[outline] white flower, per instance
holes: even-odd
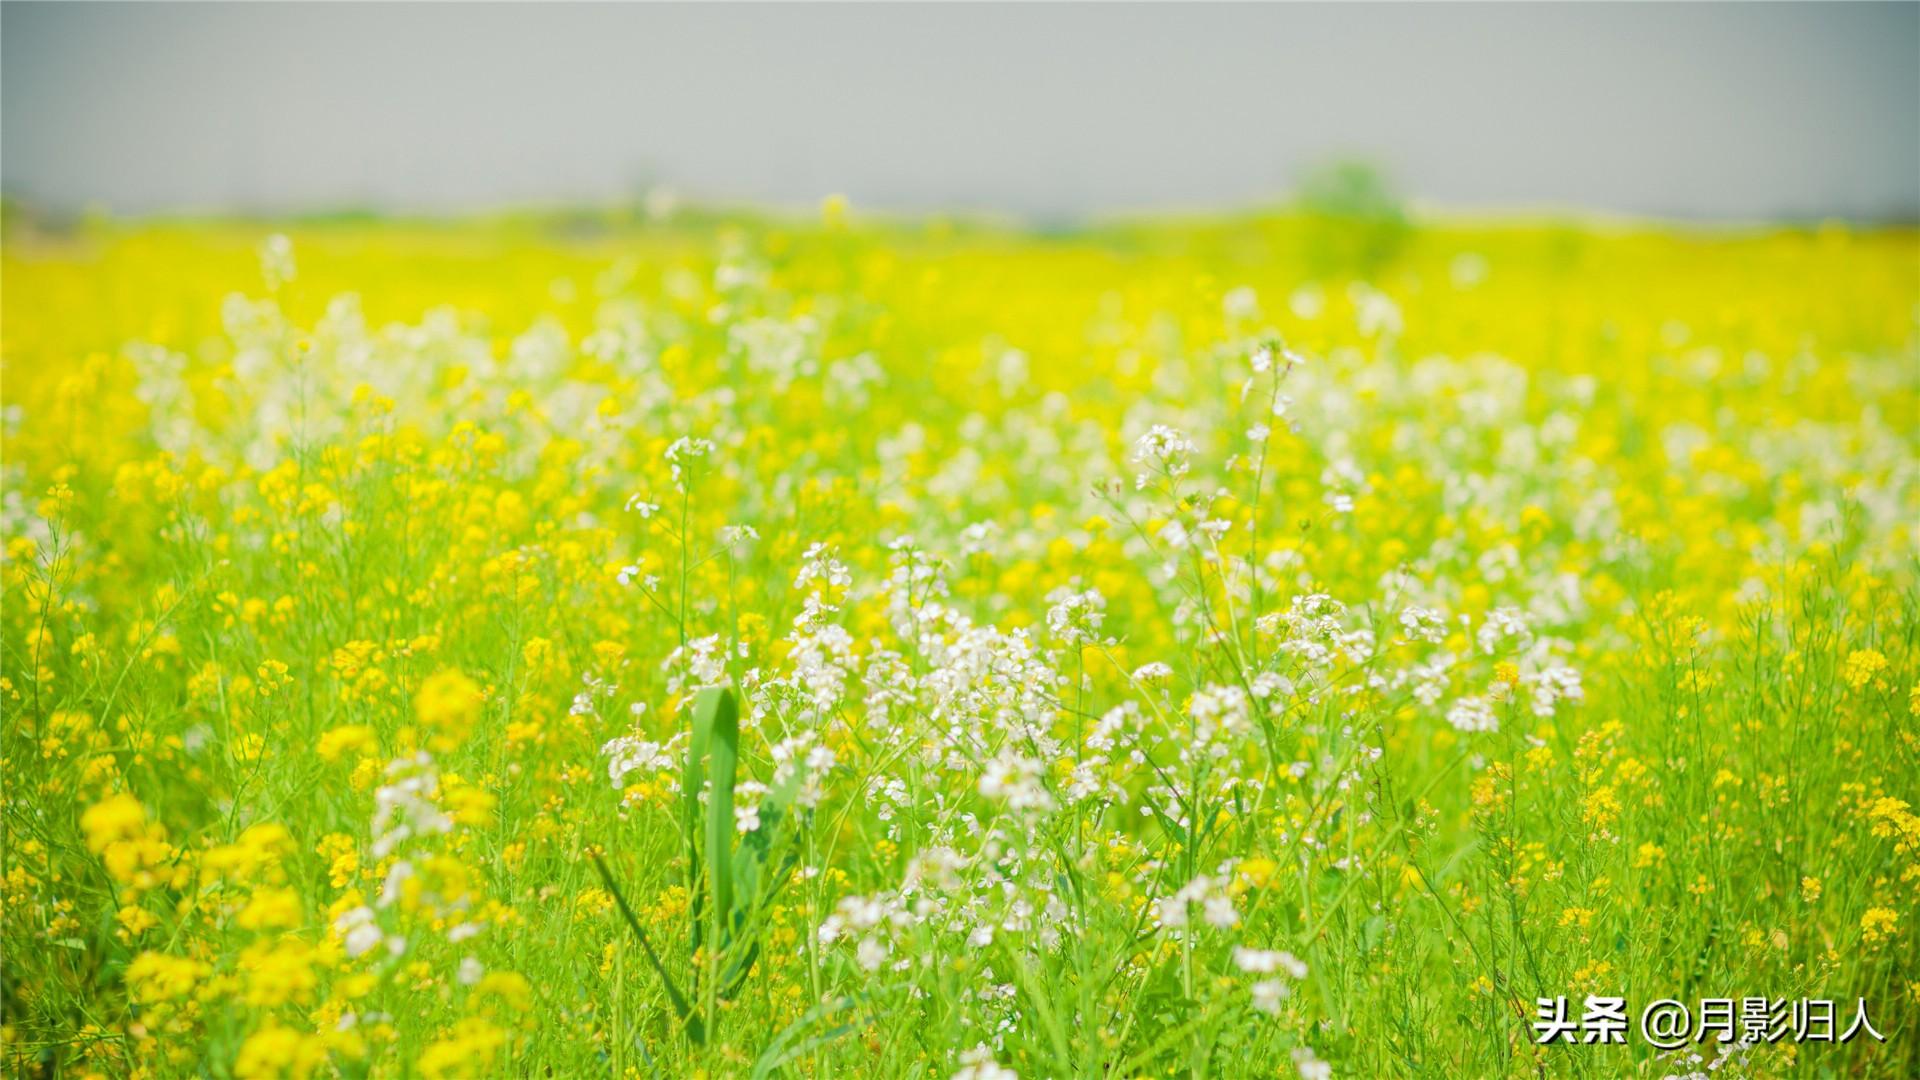
[[[734,810],[736,831],[744,834],[753,832],[759,829],[762,823],[759,798],[769,790],[766,785],[757,781],[743,780],[736,788],[736,803]]]
[[[1279,979],[1258,981],[1251,988],[1253,1008],[1269,1015],[1278,1015],[1282,1003],[1289,993],[1289,987]]]
[[[1511,639],[1518,641],[1518,649],[1523,650],[1531,643],[1532,638],[1527,619],[1524,613],[1512,607],[1502,607],[1489,612],[1476,634],[1476,642],[1483,653],[1492,654],[1501,642]]]
[[[1188,458],[1194,450],[1193,444],[1179,432],[1164,425],[1155,425],[1135,443],[1133,458],[1136,462],[1154,467],[1170,479],[1178,479],[1189,471]],[[1146,487],[1147,476],[1143,473],[1136,477],[1136,489]]]
[[[1162,926],[1177,928],[1189,925],[1188,909],[1193,903],[1202,906],[1204,921],[1218,929],[1229,929],[1238,923],[1239,916],[1233,905],[1231,895],[1224,890],[1223,883],[1204,875],[1196,877],[1171,896],[1158,901],[1157,910]]]
[[[669,445],[663,457],[670,463],[690,460],[710,455],[714,449],[714,444],[709,440],[682,436]]]
[[[1250,735],[1254,728],[1251,703],[1245,690],[1239,686],[1209,685],[1198,689],[1188,700],[1186,713],[1194,722],[1194,741],[1196,745],[1206,746],[1220,740],[1222,736],[1241,737]]]
[[[1054,806],[1053,799],[1041,782],[1042,766],[1039,761],[1004,750],[982,773],[978,785],[979,793],[987,798],[1006,801],[1012,809],[1052,810]]]
[[[801,568],[794,581],[794,588],[800,589],[817,580],[823,581],[832,588],[841,589],[848,588],[852,582],[851,572],[834,557],[834,552],[827,544],[817,542],[810,545],[803,555]]]
[[[720,647],[720,637],[716,634],[694,639],[670,653],[662,668],[670,672],[669,689],[675,693],[685,689],[690,685],[697,687],[709,687],[724,684],[726,677],[726,657]]]
[[[1579,671],[1563,666],[1552,666],[1535,672],[1521,675],[1521,683],[1531,690],[1531,710],[1537,717],[1550,718],[1554,715],[1556,703],[1563,700],[1578,703],[1584,700],[1584,692]]]
[[[361,905],[343,913],[333,922],[333,928],[342,938],[345,951],[349,957],[361,956],[378,946],[385,936],[376,922],[376,914],[371,908]]]
[[[1051,591],[1046,598],[1050,605],[1047,615],[1047,623],[1050,630],[1066,644],[1094,642],[1105,619],[1105,598],[1097,591],[1092,589],[1076,592],[1066,586]]]
[[[283,234],[275,233],[267,237],[260,245],[257,253],[261,266],[262,274],[269,291],[274,291],[297,277],[291,240]]]
[[[1408,640],[1415,640],[1431,643],[1438,643],[1444,639],[1446,631],[1446,621],[1437,611],[1411,605],[1400,613],[1398,620]]]
[[[667,771],[675,766],[668,744],[646,741],[629,735],[610,740],[602,746],[601,753],[609,758],[608,772],[615,789],[622,788],[625,775],[638,770]]]
[[[1332,1068],[1330,1064],[1319,1059],[1311,1048],[1303,1046],[1291,1050],[1291,1056],[1302,1080],[1332,1080]]]
[[[406,881],[415,876],[415,870],[411,863],[402,859],[392,865],[383,881],[379,902],[380,907],[385,908],[390,906],[399,899],[403,887]]]
[[[373,824],[374,841],[370,850],[376,859],[385,858],[410,837],[450,832],[454,823],[431,800],[437,793],[437,774],[428,755],[423,751],[410,758],[396,759],[388,765],[385,773],[390,782],[375,791],[376,812]]]
[[[1293,696],[1295,689],[1294,683],[1286,677],[1274,672],[1260,672],[1254,676],[1250,683],[1253,697],[1263,702],[1277,695],[1284,698]]]
[[[1237,923],[1239,916],[1233,905],[1231,896],[1223,891],[1208,896],[1203,903],[1203,914],[1207,923],[1217,929],[1230,929]]]
[[[993,549],[995,539],[1000,530],[996,522],[990,521],[981,521],[969,525],[960,532],[960,550],[962,555],[971,556],[990,553]]]
[[[962,1067],[952,1075],[951,1080],[1018,1080],[1017,1073],[996,1063],[991,1049],[982,1044],[961,1054]]]
[[[1289,952],[1253,949],[1236,945],[1232,955],[1234,964],[1242,971],[1252,974],[1271,974],[1277,971],[1283,971],[1295,980],[1305,978],[1308,970],[1305,964]]]
[[[1490,704],[1484,697],[1469,696],[1458,699],[1446,715],[1447,721],[1457,729],[1466,732],[1490,732],[1499,730],[1499,722]]]
[[[1131,677],[1135,682],[1154,683],[1171,678],[1174,673],[1172,668],[1166,663],[1155,661],[1142,665],[1133,671]]]
[[[1349,299],[1355,311],[1357,327],[1362,335],[1370,338],[1384,334],[1395,335],[1400,333],[1403,326],[1401,310],[1387,295],[1365,284],[1355,282],[1349,289]]]

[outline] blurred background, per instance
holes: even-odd
[[[1403,195],[1447,210],[1585,210],[1688,219],[1910,221],[1920,215],[1920,4],[1090,6],[50,4],[0,5],[0,185],[10,199],[53,210],[105,209],[117,213],[459,212],[512,205],[661,203],[669,193],[704,202],[809,206],[833,192],[871,210],[992,212],[1045,223],[1120,213],[1263,205],[1291,196],[1360,203]]]

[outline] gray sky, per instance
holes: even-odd
[[[1047,215],[1236,204],[1275,196],[1318,161],[1358,154],[1385,164],[1410,194],[1455,207],[1572,206],[1687,217],[1744,218],[1784,215],[1911,216],[1920,209],[1920,4],[1083,6],[135,5],[0,4],[0,186],[54,205],[103,203],[118,211],[340,207],[457,210],[520,202],[621,198],[659,181],[691,196],[797,204],[839,190],[861,205],[900,209],[969,208]]]

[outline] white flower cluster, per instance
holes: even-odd
[[[1267,976],[1282,975],[1286,978],[1265,978],[1255,982],[1250,989],[1253,1009],[1270,1015],[1277,1015],[1290,992],[1286,977],[1296,981],[1306,978],[1308,967],[1290,952],[1254,949],[1243,946],[1235,946],[1232,953],[1233,964],[1242,972]]]
[[[1237,925],[1240,917],[1224,879],[1199,874],[1170,896],[1164,897],[1157,902],[1156,909],[1159,924],[1163,927],[1177,929],[1189,927],[1190,908],[1198,906],[1207,925],[1224,931]]]
[[[684,732],[663,743],[644,739],[632,735],[616,737],[602,745],[601,753],[608,758],[608,773],[614,789],[624,788],[627,774],[638,771],[670,772],[677,767],[677,745],[683,737]]]
[[[1176,481],[1190,472],[1190,458],[1195,449],[1192,442],[1173,428],[1163,425],[1155,425],[1136,441],[1133,456],[1135,462],[1144,465],[1168,481]],[[1136,475],[1136,490],[1145,489],[1151,479],[1146,471]]]
[[[1057,804],[1046,788],[1042,764],[1038,761],[1004,749],[986,767],[979,778],[978,791],[986,798],[1003,802],[1015,810],[1052,811]]]
[[[384,859],[413,837],[450,832],[454,823],[433,800],[438,790],[438,775],[428,754],[421,750],[411,757],[395,759],[385,769],[386,783],[376,790],[371,853],[376,859]]]

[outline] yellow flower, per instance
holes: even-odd
[[[1595,911],[1589,908],[1575,907],[1567,907],[1562,912],[1559,918],[1559,926],[1563,927],[1576,926],[1583,929],[1589,928],[1595,915]]]
[[[240,1080],[279,1080],[284,1077],[300,1080],[311,1075],[327,1061],[326,1043],[316,1035],[302,1033],[270,1022],[250,1036],[242,1046],[234,1065],[234,1076]]]
[[[121,935],[124,941],[145,933],[159,923],[158,917],[143,908],[130,905],[121,908],[116,915],[116,920],[122,928]]]
[[[461,672],[449,669],[436,673],[424,681],[415,695],[414,704],[417,721],[430,733],[430,741],[436,750],[450,750],[462,743],[469,733],[481,707],[481,691],[478,685]]]
[[[270,696],[289,682],[287,665],[279,661],[270,659],[259,664],[256,671],[259,687],[263,696]]]
[[[154,1003],[176,999],[187,995],[210,971],[208,965],[196,960],[150,951],[139,954],[129,965],[124,976],[131,996],[137,1002]]]
[[[526,642],[521,651],[522,659],[530,673],[537,676],[546,671],[556,660],[555,649],[552,641],[543,637],[535,637]]]
[[[247,930],[286,929],[297,926],[301,919],[301,908],[298,896],[292,889],[279,888],[255,889],[246,905],[235,919],[236,925]]]
[[[1898,913],[1892,909],[1883,907],[1873,907],[1866,911],[1861,919],[1862,944],[1870,948],[1876,948],[1892,938],[1896,930],[1899,919]]]
[[[201,861],[201,878],[204,883],[223,878],[232,882],[246,882],[260,875],[275,881],[285,880],[280,858],[294,851],[293,841],[284,826],[268,822],[249,826],[234,843],[219,845],[208,851]]]
[[[91,807],[82,815],[81,824],[90,850],[100,855],[108,874],[117,882],[138,889],[152,888],[171,879],[177,870],[171,866],[173,849],[164,842],[165,831],[156,824],[147,822],[144,808],[137,799],[124,793],[112,796]]]
[[[316,753],[324,761],[332,763],[349,753],[366,756],[376,753],[378,749],[378,739],[373,729],[368,725],[344,725],[324,732],[316,744]]]
[[[528,980],[516,972],[506,971],[487,972],[475,987],[469,1004],[474,1011],[502,1018],[517,1016],[527,1013],[532,1005],[532,989]]]
[[[478,1017],[468,1017],[456,1023],[446,1037],[431,1043],[417,1060],[417,1069],[426,1080],[446,1080],[483,1075],[492,1072],[496,1056],[507,1040],[505,1031],[489,1021]]]
[[[264,737],[255,731],[238,736],[232,743],[232,752],[236,761],[248,764],[258,763],[265,755],[266,745]]]
[[[1263,887],[1271,881],[1277,869],[1277,862],[1264,856],[1254,856],[1241,861],[1239,868],[1240,873],[1252,887]]]
[[[111,796],[89,808],[81,817],[81,826],[86,833],[89,850],[101,855],[113,842],[143,838],[146,831],[146,815],[143,805],[131,795],[123,793]]]
[[[449,783],[445,798],[445,804],[451,816],[457,823],[472,826],[483,826],[491,823],[493,811],[499,800],[491,793],[471,785]]]
[[[246,976],[244,1001],[254,1007],[275,1007],[291,1002],[305,1002],[310,999],[317,984],[313,966],[313,947],[296,940],[284,939],[278,942],[263,942],[248,948],[240,956],[240,965]]]
[[[359,860],[353,839],[342,833],[330,833],[321,840],[315,851],[329,863],[329,882],[336,889],[346,887],[359,869]]]
[[[1846,659],[1844,667],[1844,677],[1849,686],[1858,691],[1875,682],[1878,675],[1889,667],[1885,656],[1877,650],[1867,649],[1852,651]]]

